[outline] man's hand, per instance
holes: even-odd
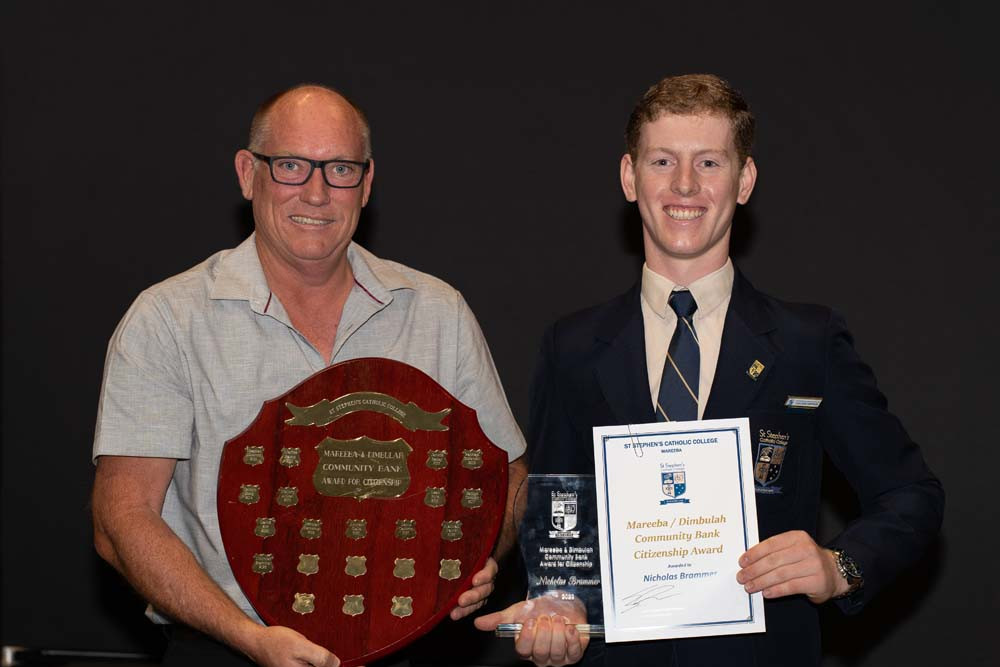
[[[253,661],[264,667],[339,667],[341,661],[326,649],[311,642],[298,632],[287,627],[275,626],[261,626],[250,652]]]
[[[846,579],[840,575],[833,552],[819,546],[805,531],[789,531],[772,537],[751,548],[739,558],[741,569],[737,575],[737,581],[742,584],[748,593],[763,591],[764,598],[775,598],[804,593],[814,603],[819,604],[847,592],[849,585]]]
[[[475,625],[479,630],[494,631],[500,623],[522,623],[522,629],[515,641],[515,650],[522,659],[530,660],[539,666],[552,665],[557,666],[573,664],[580,661],[589,642],[589,636],[582,636],[574,625],[587,623],[585,608],[579,600],[563,601],[551,595],[516,603],[504,610],[476,618]]]
[[[494,589],[494,581],[498,572],[498,566],[496,560],[491,556],[487,561],[484,567],[473,576],[472,583],[473,587],[462,594],[458,599],[458,605],[450,613],[451,620],[458,620],[480,609],[486,602],[488,597]]]
[[[136,457],[102,456],[98,460],[92,501],[96,547],[101,556],[122,573],[139,592],[161,612],[242,652],[258,663],[270,667],[337,667],[341,662],[325,649],[310,642],[297,632],[283,627],[265,627],[250,619],[203,570],[192,554],[159,515],[177,461],[170,459]]]

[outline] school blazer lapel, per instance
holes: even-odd
[[[595,368],[595,374],[602,393],[618,424],[645,423],[655,420],[650,398],[643,323],[640,302],[640,288],[638,283],[611,308],[597,328],[594,345],[598,346],[599,356]]]
[[[704,412],[704,419],[728,418],[744,416],[756,395],[778,363],[781,351],[772,333],[777,329],[768,304],[738,269],[735,274],[733,291],[725,321],[717,366],[708,403]],[[758,368],[756,379],[750,371],[757,361],[763,368]]]

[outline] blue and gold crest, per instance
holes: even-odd
[[[661,472],[662,492],[669,498],[675,498],[683,495],[686,490],[686,473],[684,469],[665,472]]]
[[[756,482],[762,486],[767,487],[779,479],[790,439],[788,434],[768,429],[759,429],[758,434],[758,447],[756,460],[754,464],[754,477]]]

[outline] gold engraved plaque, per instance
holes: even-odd
[[[253,563],[251,568],[254,573],[262,575],[273,571],[273,554],[269,553],[261,553],[253,555]]]
[[[297,426],[325,426],[348,414],[360,411],[374,411],[388,416],[399,422],[410,431],[422,430],[431,431],[447,431],[449,427],[440,423],[451,411],[450,407],[435,413],[426,412],[413,402],[405,404],[391,396],[380,392],[364,391],[349,393],[333,401],[324,399],[311,406],[301,407],[286,401],[285,405],[292,414],[292,418],[285,420],[286,424]]]
[[[364,595],[343,595],[344,604],[341,611],[346,615],[351,616],[357,616],[365,612],[364,603]]]
[[[440,470],[447,467],[447,450],[430,450],[427,455],[426,466],[433,470]]]
[[[350,519],[346,521],[345,536],[351,539],[364,539],[367,535],[367,519]]]
[[[299,554],[299,562],[297,567],[297,571],[303,574],[308,575],[316,574],[319,570],[318,564],[319,560],[319,555],[313,554]]]
[[[410,479],[407,457],[413,450],[401,437],[391,441],[378,441],[365,436],[350,440],[338,440],[327,436],[317,447],[320,458],[312,478],[316,491],[322,495],[336,497],[351,497],[361,500],[368,498],[397,498],[403,495],[409,487]]]
[[[319,539],[322,535],[322,519],[303,518],[300,532],[300,536],[306,539]]]
[[[400,519],[396,521],[395,537],[402,540],[409,540],[416,537],[416,519]]]
[[[394,562],[393,576],[402,579],[407,579],[415,576],[415,559],[411,558],[396,558]]]
[[[260,500],[259,489],[259,485],[255,484],[244,484],[241,485],[238,497],[239,502],[245,504],[255,504]]]
[[[345,559],[346,563],[345,568],[345,573],[350,576],[356,577],[365,575],[367,571],[366,562],[366,556],[347,556]]]
[[[446,520],[442,522],[441,539],[448,541],[456,541],[462,539],[463,535],[462,528],[462,521],[458,520],[450,521]]]
[[[467,450],[463,449],[462,452],[463,452],[461,466],[467,469],[474,470],[481,468],[483,464],[483,452],[479,449],[475,449]]]
[[[300,448],[296,447],[297,448],[282,447],[279,460],[279,464],[285,467],[295,467],[301,464]]]
[[[275,519],[272,517],[258,517],[255,524],[254,533],[257,537],[266,538],[275,535]]]
[[[453,580],[459,578],[461,575],[461,561],[457,559],[440,559],[439,577],[446,580]]]
[[[425,493],[424,504],[432,508],[436,508],[444,506],[446,501],[446,493],[444,487],[427,487]]]
[[[290,507],[298,504],[298,489],[295,487],[279,487],[279,488],[276,494],[276,501],[278,505],[285,507]]]
[[[462,492],[461,506],[468,509],[472,509],[479,508],[483,503],[482,489],[474,488],[466,488]]]
[[[398,617],[402,618],[410,616],[413,612],[412,605],[412,597],[393,596],[392,601],[391,614]]]
[[[299,593],[295,593],[292,608],[294,612],[304,615],[315,611],[315,594]]]
[[[244,451],[243,462],[250,466],[260,465],[264,463],[264,446],[259,446],[247,445]]]

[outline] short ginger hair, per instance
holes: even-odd
[[[735,145],[741,164],[750,156],[754,138],[755,121],[746,101],[740,92],[731,87],[727,81],[713,74],[689,74],[664,78],[648,89],[631,113],[625,133],[626,148],[634,161],[637,157],[641,127],[660,118],[663,114],[688,115],[717,115],[727,118],[731,124]]]

